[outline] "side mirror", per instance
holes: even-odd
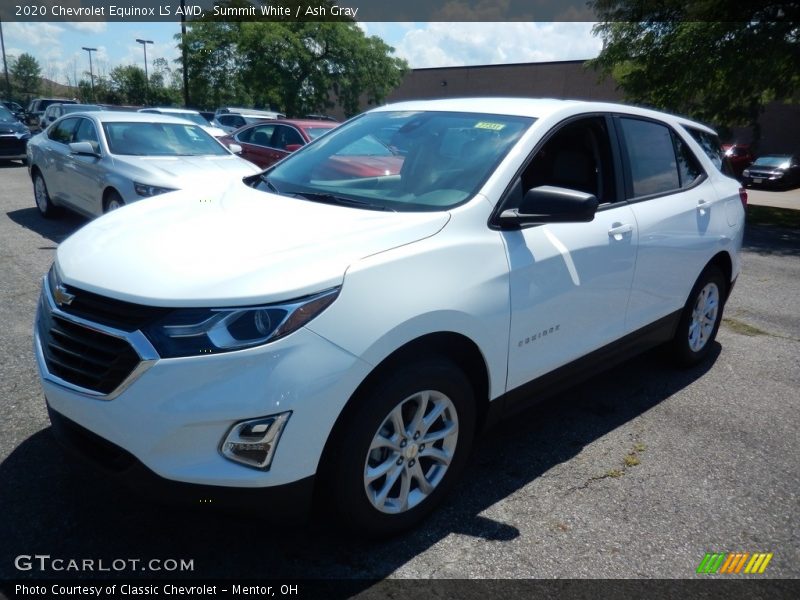
[[[69,149],[72,154],[85,155],[89,155],[97,157],[101,156],[95,149],[90,142],[83,141],[81,142],[74,142],[69,144]]]
[[[285,146],[285,150],[290,153],[300,149],[302,146],[302,144],[288,144]]]
[[[507,209],[500,214],[500,224],[505,229],[517,229],[524,225],[533,224],[579,222],[589,222],[593,220],[598,204],[597,198],[592,194],[554,186],[540,186],[529,190],[525,195],[521,206],[526,210],[535,211],[522,213],[519,209]]]
[[[243,150],[242,146],[238,144],[233,143],[228,145],[228,149],[235,154],[240,154],[244,151]]]

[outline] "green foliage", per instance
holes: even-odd
[[[10,73],[13,83],[14,92],[18,98],[24,96],[29,98],[38,95],[41,87],[41,68],[36,58],[29,54],[24,53],[11,62]]]
[[[800,28],[797,23],[797,5],[762,0],[746,3],[732,3],[728,0],[708,0],[688,4],[674,0],[596,0],[593,4],[602,20],[593,30],[604,39],[604,50],[590,63],[605,76],[613,76],[629,101],[683,114],[721,126],[755,124],[765,104],[770,101],[791,99],[800,88]]]
[[[186,38],[191,101],[197,106],[251,105],[276,109],[294,117],[314,112],[324,112],[332,107],[337,99],[348,115],[358,113],[364,104],[378,104],[398,85],[407,68],[405,61],[391,56],[393,49],[376,37],[367,37],[354,22],[303,22],[288,20],[284,21],[223,22],[211,21],[189,23]]]

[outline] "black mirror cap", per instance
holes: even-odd
[[[541,186],[527,190],[521,206],[535,208],[536,213],[523,213],[518,209],[507,209],[500,214],[500,225],[506,229],[517,229],[524,225],[551,223],[592,222],[598,206],[598,201],[595,195],[571,189],[553,186]]]

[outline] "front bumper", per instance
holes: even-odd
[[[111,394],[100,395],[65,382],[49,371],[38,325],[34,330],[34,350],[45,396],[51,410],[127,453],[158,477],[191,484],[245,488],[262,488],[295,483],[314,475],[330,432],[344,405],[370,370],[369,365],[318,335],[303,328],[286,337],[260,347],[220,354],[167,359],[152,358],[145,369],[139,371]],[[292,414],[283,431],[268,470],[259,470],[232,461],[223,456],[219,446],[235,422],[287,412]],[[65,319],[75,318],[60,312]]]
[[[148,499],[161,503],[178,505],[247,510],[257,507],[268,508],[268,512],[282,519],[288,516],[303,517],[310,512],[313,497],[314,477],[307,477],[292,483],[264,488],[240,488],[194,484],[172,481],[159,476],[144,465],[128,452],[75,423],[51,408],[48,404],[52,432],[59,443],[76,458],[90,463],[104,473],[110,475]]]

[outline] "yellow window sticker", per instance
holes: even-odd
[[[481,121],[475,124],[473,128],[485,129],[497,131],[503,130],[506,124]]]

